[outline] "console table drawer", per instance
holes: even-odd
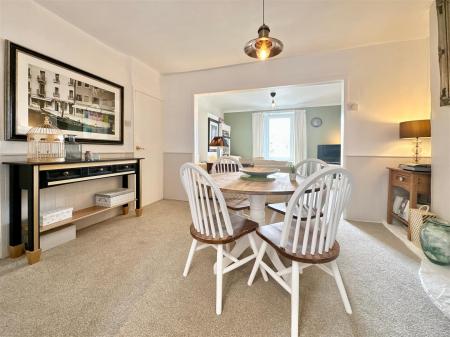
[[[55,181],[64,180],[68,179],[79,178],[82,176],[82,172],[81,168],[74,168],[72,169],[64,169],[47,171],[41,172],[42,177],[43,176],[44,180],[48,182]]]
[[[87,176],[92,176],[96,175],[109,174],[113,172],[112,170],[112,166],[108,166],[101,166],[89,167],[87,170]]]
[[[116,165],[115,167],[115,171],[117,172],[121,172],[134,171],[135,169],[135,164],[122,164],[120,165]]]

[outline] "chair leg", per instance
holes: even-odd
[[[258,254],[255,260],[255,263],[251,273],[248,281],[248,285],[251,286],[254,280],[257,271],[260,266],[260,264],[265,253],[267,247],[267,243],[264,241],[263,241]]]
[[[347,293],[344,286],[339,269],[337,265],[336,261],[332,261],[330,264],[336,283],[346,311],[348,314],[352,314],[352,311],[350,303],[348,299]]]
[[[191,245],[191,246],[186,263],[183,274],[184,277],[186,277],[189,271],[190,266],[196,249],[197,243],[197,242],[194,238]]]
[[[223,267],[223,245],[218,245],[217,250],[217,262],[216,283],[216,315],[220,315],[222,311],[222,289]]]
[[[276,215],[277,217],[277,212],[273,211],[272,212],[271,218],[270,220],[270,224],[275,223]]]
[[[299,309],[299,263],[294,261],[292,263],[291,297],[291,337],[298,337],[298,331]]]
[[[250,243],[250,245],[255,255],[255,260],[258,255],[258,250],[255,242],[254,233],[251,233],[247,235]],[[259,268],[263,277],[264,281],[268,282],[268,278],[267,274],[265,270],[261,265]]]

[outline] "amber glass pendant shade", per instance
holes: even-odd
[[[244,51],[248,56],[262,60],[276,56],[282,52],[283,48],[283,43],[279,40],[275,38],[269,37],[270,28],[267,25],[263,24],[258,30],[259,37],[255,39],[250,40],[245,46]]]
[[[262,60],[276,56],[282,52],[283,48],[283,43],[278,39],[271,37],[269,37],[270,29],[264,22],[264,11],[265,9],[264,0],[263,1],[262,12],[263,24],[259,27],[258,32],[258,38],[253,39],[247,42],[244,48],[244,51],[248,56]]]

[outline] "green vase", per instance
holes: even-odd
[[[420,240],[423,251],[427,258],[432,262],[439,265],[450,265],[450,224],[440,219],[433,218],[428,220],[423,226],[421,230],[420,236]]]

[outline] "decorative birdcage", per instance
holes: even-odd
[[[61,130],[51,124],[48,116],[45,116],[44,123],[40,126],[30,129],[27,134],[28,150],[27,160],[30,162],[63,162],[65,159],[64,136]]]

